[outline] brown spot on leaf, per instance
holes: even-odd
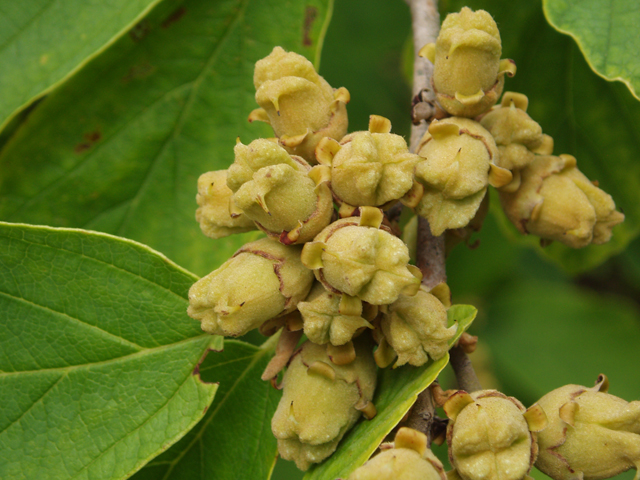
[[[150,26],[148,20],[143,20],[137,24],[129,31],[129,35],[135,43],[140,42],[143,38],[147,36],[150,30]]]
[[[129,70],[126,75],[122,77],[122,82],[126,84],[133,80],[146,78],[156,71],[156,67],[147,61],[143,61],[143,62],[137,65],[133,65]]]
[[[305,10],[305,14],[303,32],[303,45],[308,47],[312,45],[313,42],[310,36],[313,24],[316,19],[318,15],[318,8],[311,6],[307,6]]]
[[[180,20],[186,12],[187,11],[185,7],[181,6],[167,17],[161,24],[162,28],[167,28],[173,24],[174,23]]]
[[[96,131],[85,133],[83,137],[83,141],[75,146],[74,151],[75,153],[79,154],[89,149],[96,143],[101,139],[102,135],[97,129]]]

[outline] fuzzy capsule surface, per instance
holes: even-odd
[[[526,410],[518,400],[493,390],[482,390],[471,394],[469,402],[450,421],[447,428],[447,441],[449,448],[449,458],[457,473],[464,480],[521,480],[529,473],[537,454],[536,433],[530,432],[528,423],[523,415]],[[446,412],[450,404],[458,398],[460,392],[448,400],[444,407]]]
[[[304,299],[311,288],[313,281],[313,275],[300,261],[301,247],[283,245],[266,238],[247,244],[235,253],[233,257],[216,270],[199,280],[190,288],[188,314],[193,318],[200,321],[205,332],[218,335],[231,336],[243,335],[271,318],[294,310],[298,302]]]
[[[356,359],[347,365],[333,365],[328,355],[326,347],[306,341],[291,361],[283,377],[283,395],[272,420],[272,431],[277,439],[279,454],[285,459],[294,461],[300,470],[307,470],[311,464],[320,462],[332,454],[345,433],[355,424],[362,413],[355,407],[372,400],[376,384],[376,368],[371,352],[371,345],[356,342]],[[313,366],[322,364],[325,368],[319,371],[334,373],[332,375],[319,373]]]
[[[324,183],[316,184],[308,175],[310,167],[302,158],[289,155],[285,149],[271,141],[259,139],[247,145],[237,144],[235,148],[235,162],[229,169],[228,184],[234,192],[232,199],[234,205],[268,235],[284,244],[303,243],[310,240],[329,224],[333,211],[333,200],[328,185]]]
[[[549,420],[549,427],[538,434],[540,453],[536,462],[536,467],[556,480],[582,479],[587,480],[598,480],[608,478],[633,468],[640,469],[640,401],[628,402],[616,396],[606,393],[606,385],[601,381],[593,389],[577,385],[566,385],[547,394],[538,402],[547,413]]]
[[[226,170],[203,173],[198,180],[198,191],[196,200],[199,207],[196,211],[196,219],[199,223],[202,231],[206,236],[216,239],[237,233],[247,232],[255,229],[255,223],[245,215],[240,213],[234,216],[230,215],[230,204],[233,193],[226,184],[227,176]]]
[[[573,248],[581,248],[591,244],[603,244],[610,240],[613,227],[624,220],[624,215],[615,209],[615,204],[611,196],[593,184],[577,169],[575,157],[567,155],[556,156],[538,155],[533,162],[521,171],[521,182],[519,187],[514,193],[500,192],[500,201],[509,220],[524,234],[533,234],[543,239],[558,241]]]
[[[415,178],[424,188],[424,193],[415,207],[416,213],[429,220],[433,235],[441,235],[446,229],[463,228],[473,219],[486,193],[488,184],[496,185],[511,181],[511,174],[494,163],[499,155],[497,147],[490,133],[478,123],[470,119],[458,117],[452,117],[439,121],[434,121],[423,137],[417,150],[422,160],[416,165]],[[492,178],[495,173],[509,176],[507,179],[497,182]]]
[[[552,154],[552,140],[543,134],[540,125],[531,118],[526,112],[528,104],[527,96],[511,92],[505,92],[500,106],[495,107],[480,119],[480,124],[491,133],[499,149],[499,165],[510,170],[522,169],[533,161],[536,153]]]
[[[465,6],[459,13],[450,13],[444,20],[435,44],[426,55],[434,64],[433,85],[438,103],[450,114],[455,116],[474,117],[484,112],[494,105],[502,92],[505,73],[515,74],[515,69],[512,63],[501,63],[500,58],[502,51],[500,34],[495,22],[489,13],[483,10],[473,11]]]
[[[318,344],[330,343],[337,346],[345,344],[351,340],[356,332],[364,328],[374,328],[362,315],[353,315],[348,312],[340,313],[341,295],[327,291],[322,284],[316,283],[306,299],[298,304],[298,309],[302,315],[304,332],[309,340]]]
[[[393,448],[382,452],[371,459],[352,473],[347,480],[445,480],[446,477],[442,471],[442,466],[439,460],[428,449],[427,452],[431,455],[422,455],[413,449],[405,448]]]
[[[448,341],[454,336],[457,330],[457,326],[447,327],[447,309],[438,298],[421,288],[416,295],[412,296],[401,295],[395,302],[388,306],[381,319],[381,327],[387,341],[399,357],[395,366],[400,366],[408,363],[415,366],[422,366],[430,359],[437,360],[443,357],[449,349]]]
[[[381,206],[391,201],[400,199],[412,187],[414,167],[421,158],[409,152],[406,142],[401,136],[389,133],[374,133],[363,131],[349,135],[347,143],[343,142],[340,149],[333,158],[331,169],[331,187],[336,196],[350,205],[363,206]]]
[[[280,47],[275,47],[271,54],[256,63],[254,73],[255,98],[261,109],[253,112],[249,120],[259,120],[268,122],[283,145],[293,154],[299,155],[310,161],[315,162],[315,147],[322,138],[327,137],[339,140],[347,133],[348,121],[346,105],[350,97],[345,89],[334,90],[315,70],[311,62],[304,57],[294,52],[287,52]]]
[[[327,227],[310,243],[305,244],[303,252],[303,262],[313,269],[317,279],[330,291],[357,297],[364,301],[374,305],[382,305],[393,303],[403,291],[412,290],[414,294],[419,287],[420,279],[417,273],[408,267],[409,255],[407,246],[398,238],[381,228],[360,225],[360,217],[349,217],[332,223]],[[315,252],[314,259],[304,253]]]

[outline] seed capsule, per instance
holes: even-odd
[[[305,244],[302,256],[303,263],[309,268],[313,269],[317,279],[331,292],[353,296],[374,305],[382,305],[391,303],[397,299],[400,293],[415,294],[420,286],[421,273],[416,267],[409,265],[409,254],[406,245],[399,239],[381,227],[382,212],[372,207],[362,207],[360,217],[351,217],[339,220],[326,227],[312,242]],[[372,212],[371,218],[367,212]]]
[[[521,171],[521,184],[514,193],[500,192],[501,203],[508,218],[523,234],[533,234],[547,240],[556,240],[573,248],[582,248],[592,243],[599,244],[608,242],[611,237],[611,229],[624,220],[624,215],[615,210],[615,204],[609,195],[591,183],[577,168],[575,158],[569,155],[551,156],[538,155],[534,161]]]
[[[516,70],[514,62],[510,60],[499,60],[502,52],[500,34],[496,24],[490,14],[482,10],[474,12],[465,6],[460,12],[447,15],[443,23],[435,44],[429,44],[421,49],[420,55],[429,59],[434,65],[434,72],[432,81],[438,103],[450,114],[455,116],[474,117],[486,111],[496,103],[503,89],[505,73],[512,77]]]
[[[311,239],[329,224],[333,211],[333,199],[327,183],[322,177],[309,176],[309,166],[302,158],[289,155],[284,149],[271,141],[260,139],[245,145],[238,143],[235,148],[235,162],[229,169],[228,184],[234,193],[233,198],[234,206],[255,222],[258,227],[272,238],[284,244],[303,243]]]
[[[454,336],[457,330],[457,325],[447,328],[447,309],[437,297],[421,288],[416,295],[412,296],[401,295],[397,300],[386,308],[381,321],[381,327],[387,341],[398,356],[395,367],[408,363],[415,366],[420,366],[426,363],[430,358],[437,360],[443,357],[449,349],[448,341]]]
[[[545,428],[547,421],[543,410],[537,404],[527,410],[518,400],[493,390],[484,390],[469,394],[463,391],[459,391],[447,400],[444,406],[445,411],[450,419],[447,429],[447,441],[449,448],[449,458],[456,471],[450,478],[460,477],[464,480],[522,480],[529,472],[537,455],[538,450],[535,432]]]
[[[271,54],[255,64],[254,83],[256,90],[256,100],[261,108],[253,111],[249,117],[250,121],[265,121],[271,125],[281,144],[292,154],[300,156],[315,164],[315,149],[321,138],[328,137],[340,140],[347,132],[348,122],[346,106],[350,98],[349,93],[345,88],[334,90],[322,77],[317,74],[312,64],[304,56],[291,52],[286,52],[280,47],[275,47]]]
[[[237,233],[247,232],[256,229],[253,221],[241,213],[231,216],[230,211],[230,204],[233,193],[226,184],[227,174],[225,170],[204,173],[198,178],[198,192],[196,198],[199,207],[196,211],[196,219],[200,224],[202,232],[209,237],[216,239]]]
[[[559,388],[542,397],[538,403],[542,406],[549,416],[549,427],[539,434],[540,453],[536,463],[537,468],[556,480],[565,480],[581,478],[585,480],[598,480],[612,477],[632,468],[640,469],[640,401],[629,402],[607,393],[608,382],[605,376],[601,375],[593,389],[577,385],[568,385]]]
[[[418,153],[423,159],[416,165],[415,178],[423,191],[421,195],[412,194],[411,198],[405,197],[405,203],[414,208],[420,216],[428,219],[432,233],[437,236],[442,234],[444,230],[465,227],[475,215],[486,193],[488,184],[499,187],[509,183],[513,177],[509,171],[494,164],[499,154],[491,134],[478,123],[466,118],[452,117],[442,120],[433,122],[419,144]]]
[[[349,301],[345,302],[346,297],[326,290],[320,283],[316,283],[305,301],[298,304],[298,308],[303,317],[304,327],[304,332],[310,341],[319,344],[330,343],[337,346],[345,344],[351,340],[356,332],[365,328],[374,328],[369,322],[377,312],[376,307],[368,306],[364,312],[362,302],[354,296],[349,298],[354,301],[354,307],[350,309]]]
[[[420,432],[406,427],[401,427],[396,435],[393,448],[386,448],[352,473],[347,480],[446,480],[443,466],[439,459],[428,449],[426,436]]]
[[[370,345],[362,343],[356,345],[356,359],[347,365],[336,365],[331,362],[325,347],[307,341],[292,359],[283,378],[283,394],[272,421],[272,430],[278,441],[278,451],[283,458],[294,461],[300,470],[307,470],[311,464],[320,462],[333,453],[342,437],[355,423],[361,415],[361,411],[371,404],[376,383],[376,367],[370,351]]]
[[[353,206],[385,206],[399,199],[412,187],[414,167],[421,158],[409,152],[406,142],[401,136],[390,133],[391,125],[387,118],[371,115],[369,131],[358,132],[348,135],[339,143],[330,139],[324,139],[320,144],[316,153],[318,161],[331,167],[331,190],[341,201]]]
[[[247,244],[236,252],[233,257],[217,269],[194,284],[189,291],[189,307],[187,312],[192,318],[201,321],[203,330],[208,333],[229,336],[243,335],[271,318],[293,311],[298,303],[306,297],[313,282],[313,275],[300,261],[301,247],[285,246],[266,238]]]

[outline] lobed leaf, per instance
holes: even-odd
[[[23,479],[118,479],[127,477],[183,436],[203,416],[218,386],[202,382],[195,369],[208,349],[221,347],[221,338],[202,334],[198,324],[186,315],[188,288],[196,278],[143,245],[107,235],[83,231],[0,223],[0,420],[0,478]]]
[[[214,400],[203,419],[183,438],[166,452],[154,459],[132,478],[136,480],[179,480],[187,478],[193,480],[225,480],[229,479],[260,480],[268,479],[276,461],[277,443],[271,431],[271,419],[276,409],[281,393],[259,378],[273,354],[273,346],[268,342],[260,348],[236,340],[225,340],[223,351],[209,354],[200,367],[200,373],[203,380],[219,382],[220,386]]]
[[[146,243],[197,274],[208,274],[255,234],[237,235],[214,242],[203,235],[194,219],[198,176],[208,171],[227,168],[233,160],[233,147],[238,136],[246,143],[256,137],[274,135],[269,127],[249,124],[246,117],[254,107],[253,64],[279,45],[317,59],[331,4],[330,0],[222,0],[213,3],[207,0],[166,1],[103,54],[86,66],[81,72],[42,101],[7,144],[0,156],[0,217],[6,220],[101,230]]]
[[[635,97],[640,101],[640,39],[637,34],[637,26],[640,22],[640,8],[635,0],[620,0],[605,2],[598,0],[583,0],[578,2],[565,0],[543,0],[544,13],[550,24],[560,32],[571,36],[577,43],[593,71],[607,80],[623,82]]]
[[[0,3],[0,103],[0,128],[4,127],[13,115],[64,81],[80,69],[92,58],[99,54],[149,12],[160,0],[112,0],[108,2],[89,2],[78,0],[22,0],[18,2],[6,0]]]
[[[426,389],[436,378],[449,361],[449,354],[436,361],[432,361],[422,367],[417,368],[410,365],[405,365],[395,369],[389,368],[379,370],[378,383],[373,401],[377,409],[377,414],[372,420],[362,421],[344,437],[335,453],[324,462],[311,468],[305,476],[304,480],[324,480],[346,478],[369,458],[385,438],[401,420],[415,402],[419,393]],[[475,307],[468,305],[454,305],[448,309],[449,326],[458,321],[459,329],[449,343],[453,345],[470,325],[477,313]]]

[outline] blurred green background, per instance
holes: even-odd
[[[611,381],[610,393],[629,400],[640,399],[640,372],[637,351],[640,344],[640,240],[636,239],[628,247],[595,268],[588,270],[599,254],[597,245],[575,262],[564,261],[573,275],[558,261],[541,252],[531,239],[523,239],[506,223],[496,195],[483,229],[473,237],[480,242],[474,250],[461,244],[454,249],[447,263],[448,282],[452,290],[454,303],[474,304],[480,312],[469,333],[479,336],[479,348],[471,357],[485,388],[498,388],[529,406],[548,391],[568,383],[592,386],[599,373],[605,373]],[[369,114],[383,115],[391,120],[394,132],[408,137],[411,93],[407,78],[411,31],[409,7],[401,0],[372,0],[365,3],[354,0],[336,0],[332,19],[323,48],[320,73],[335,87],[346,86],[352,95],[349,107],[350,130],[367,129]],[[500,28],[503,41],[503,56],[514,59],[519,68],[516,77],[507,80],[505,90],[517,90],[529,96],[529,112],[556,141],[556,153],[577,151],[578,165],[591,178],[603,179],[603,173],[592,159],[584,167],[581,161],[579,139],[569,138],[572,132],[557,118],[557,96],[567,95],[572,84],[558,77],[567,73],[552,63],[560,52],[569,53],[579,65],[572,69],[598,85],[607,83],[590,72],[583,73],[584,61],[572,41],[550,28],[543,17],[541,2],[518,2],[477,1],[471,2],[441,1],[441,12],[455,11],[465,4],[475,9],[484,8],[494,16]],[[272,479],[293,480],[303,476],[291,462],[278,460]],[[617,184],[607,177],[601,184],[626,211],[616,195]],[[455,386],[455,378],[447,368],[441,381],[445,388]],[[446,446],[435,448],[439,456],[446,462]],[[616,478],[629,479],[634,476],[631,470]],[[535,470],[534,478],[549,478]],[[606,85],[623,93],[625,87]],[[587,271],[576,273],[581,263]],[[628,94],[628,102],[638,102]],[[552,87],[558,92],[544,92]],[[549,67],[541,70],[546,61]]]

